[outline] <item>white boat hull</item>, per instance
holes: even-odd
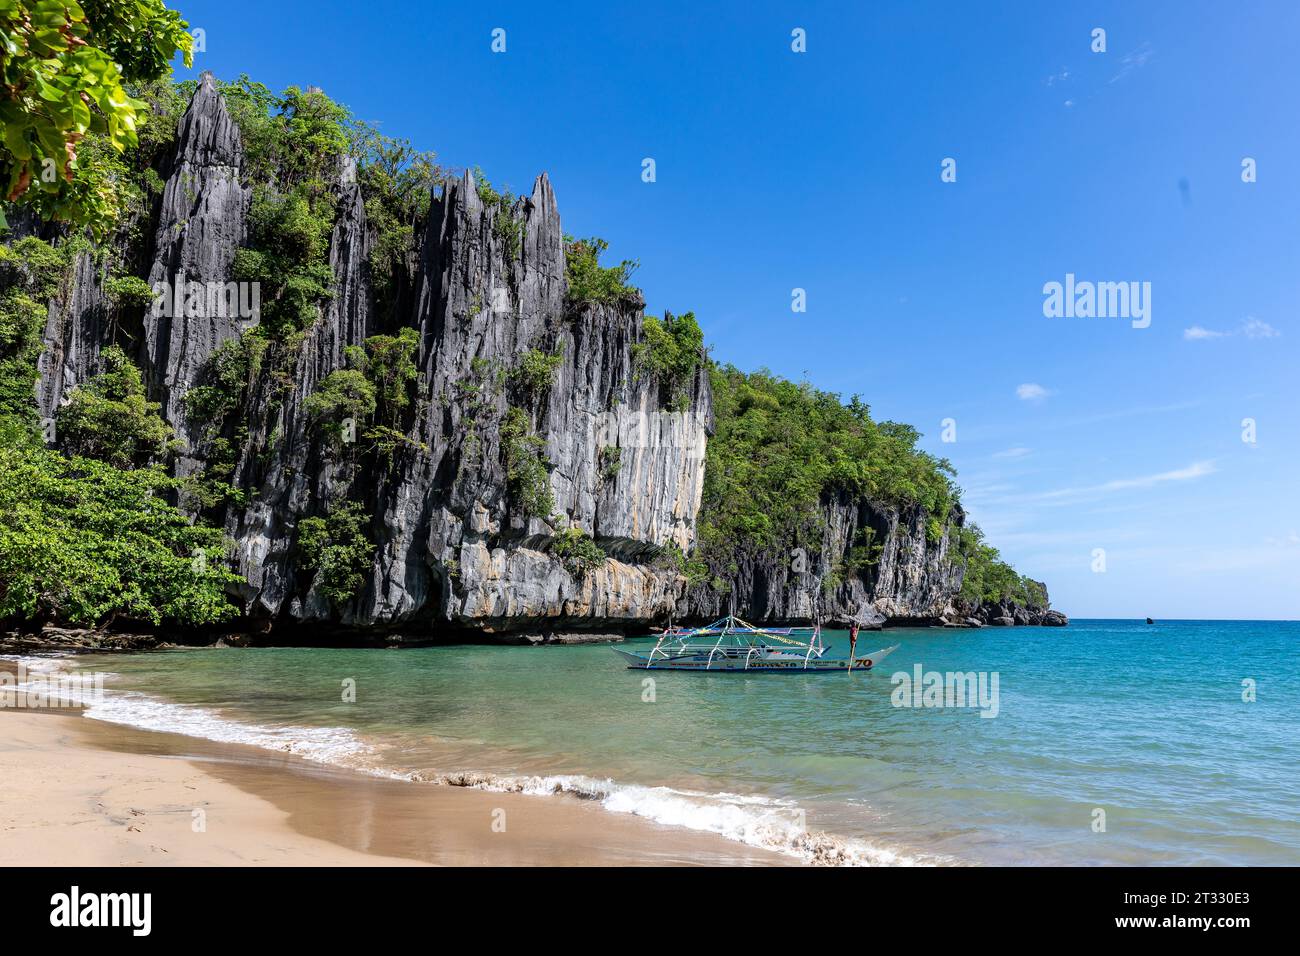
[[[900,646],[896,644],[852,659],[827,659],[786,652],[750,653],[741,648],[720,649],[713,653],[700,651],[683,654],[656,655],[654,659],[615,648],[611,649],[626,661],[629,669],[660,670],[718,673],[817,673],[846,672],[871,669]]]

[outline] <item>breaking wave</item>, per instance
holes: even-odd
[[[89,708],[84,715],[88,718],[154,731],[173,733],[224,743],[241,744],[294,755],[311,761],[355,769],[365,769],[361,764],[374,750],[348,728],[319,728],[295,726],[271,727],[231,720],[203,707],[170,703],[132,692],[109,692],[104,695],[103,701]]]
[[[438,784],[531,795],[569,794],[577,798],[596,801],[607,811],[636,815],[663,825],[712,833],[749,846],[779,852],[814,865],[916,865],[948,862],[941,858],[922,858],[860,841],[806,829],[803,810],[794,803],[757,796],[701,792],[627,784],[580,775],[515,775],[465,771],[456,773],[412,774],[410,778]]]

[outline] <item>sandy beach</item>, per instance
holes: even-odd
[[[571,798],[504,794],[383,779],[317,766],[292,756],[103,723],[66,712],[0,710],[0,772],[7,784],[0,793],[0,865],[214,866],[279,865],[781,865],[792,861],[775,853],[747,848],[713,835],[664,827]]]

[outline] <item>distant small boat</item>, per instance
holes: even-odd
[[[628,669],[672,670],[725,673],[742,672],[775,673],[821,673],[869,670],[901,645],[896,644],[867,655],[850,658],[825,658],[827,648],[822,639],[820,625],[810,628],[759,628],[730,615],[703,628],[666,628],[649,654],[645,656],[614,648],[614,652],[627,661]]]

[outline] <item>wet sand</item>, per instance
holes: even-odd
[[[68,712],[0,709],[0,865],[783,865],[793,861],[773,852],[748,848],[714,835],[682,830],[603,810],[599,805],[571,797],[506,794],[377,778],[317,765],[291,755],[108,724]]]

